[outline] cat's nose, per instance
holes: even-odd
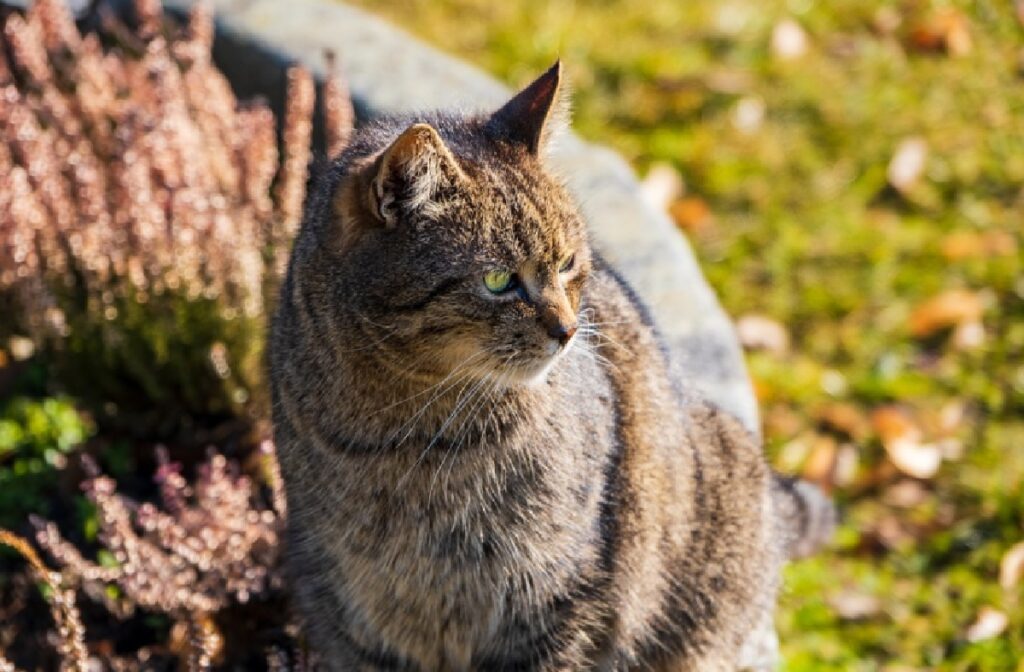
[[[577,330],[577,323],[565,324],[557,322],[548,326],[547,332],[552,338],[557,340],[561,346],[565,346],[571,339]]]

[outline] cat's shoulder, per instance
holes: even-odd
[[[684,405],[684,417],[691,446],[707,467],[723,478],[751,480],[767,484],[770,472],[764,455],[760,438],[746,427],[733,415],[708,400],[697,399],[687,401]]]

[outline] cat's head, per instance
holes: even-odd
[[[455,369],[512,383],[537,382],[573,344],[579,318],[582,292],[591,261],[584,224],[566,189],[545,169],[545,158],[553,138],[567,125],[566,97],[558,63],[493,114],[478,116],[434,115],[369,127],[339,161],[324,232],[335,284],[332,296],[345,316],[344,346],[369,349],[384,363],[391,363],[415,374],[448,376]]]

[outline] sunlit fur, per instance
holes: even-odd
[[[293,252],[270,343],[275,427],[290,509],[289,566],[296,597],[314,643],[334,670],[726,670],[757,661],[756,643],[772,639],[771,623],[780,566],[790,553],[812,547],[827,530],[828,508],[813,490],[775,478],[766,466],[757,441],[728,416],[704,404],[685,401],[684,381],[670,379],[667,355],[642,305],[624,282],[588,246],[586,230],[571,197],[542,163],[549,132],[534,126],[551,124],[560,74],[554,69],[494,116],[432,115],[384,120],[360,130],[350,148],[320,177]],[[523,290],[495,296],[483,285],[484,274],[498,267],[520,276]],[[503,115],[536,113],[536,119],[512,124]],[[571,270],[559,272],[568,255],[576,255]]]

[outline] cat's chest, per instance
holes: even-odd
[[[457,670],[505,629],[512,613],[524,611],[533,600],[544,602],[565,591],[578,567],[593,561],[597,499],[595,486],[587,484],[587,468],[566,469],[564,464],[556,472],[574,474],[574,478],[554,477],[550,465],[498,464],[466,460],[450,463],[442,482],[425,478],[410,477],[399,490],[378,485],[348,499],[347,522],[331,546],[340,597],[350,610],[398,648],[424,661],[449,661]]]

